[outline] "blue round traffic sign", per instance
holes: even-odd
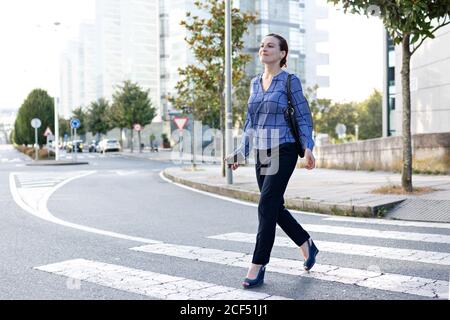
[[[79,119],[73,118],[75,119],[71,119],[70,121],[70,125],[72,129],[78,129],[80,127],[80,123],[81,124]]]

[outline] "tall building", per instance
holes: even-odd
[[[97,98],[103,97],[111,101],[115,87],[127,79],[136,82],[144,89],[150,91],[150,97],[154,106],[159,110],[156,121],[161,120],[159,84],[159,48],[160,44],[159,33],[159,0],[97,0],[96,4],[97,46]]]
[[[63,117],[69,117],[74,109],[80,107],[87,107],[91,102],[96,100],[96,82],[95,65],[96,61],[95,40],[95,26],[90,23],[82,23],[80,27],[78,39],[70,41],[65,52],[61,55],[60,62],[60,112]]]
[[[450,70],[450,24],[437,30],[434,39],[427,39],[411,58],[410,75],[411,97],[411,130],[412,134],[450,132],[450,74],[447,70]],[[385,67],[384,78],[383,111],[383,136],[402,135],[402,94],[401,77],[402,53],[401,46],[394,46],[386,32],[384,44],[384,63]]]
[[[160,104],[159,47],[159,0],[96,0],[96,16],[95,23],[90,24],[86,23],[81,24],[78,39],[71,41],[61,59],[61,108],[66,116],[70,115],[73,109],[80,106],[87,107],[91,102],[103,97],[111,101],[115,88],[126,80],[136,82],[145,90],[149,90],[153,106],[157,108],[158,114],[154,121],[161,120]]]
[[[298,0],[284,0],[272,1],[258,0],[254,1],[250,0],[240,0],[237,4],[242,12],[253,12],[257,17],[256,23],[250,26],[248,34],[243,37],[246,45],[245,51],[253,56],[247,67],[247,74],[254,75],[263,72],[263,65],[260,63],[258,54],[260,42],[265,35],[271,33],[279,34],[287,40],[289,47],[288,64],[287,68],[289,72],[299,75],[302,81],[304,86],[312,86],[316,84],[322,87],[326,87],[330,84],[327,74],[319,75],[317,70],[319,65],[328,65],[328,54],[317,52],[316,44],[322,42],[328,42],[328,35],[326,30],[321,30],[317,28],[316,23],[317,19],[326,19],[328,16],[328,9],[326,3],[312,1]]]
[[[257,15],[257,22],[250,26],[248,31],[244,36],[245,47],[244,51],[252,56],[247,66],[247,74],[254,75],[263,72],[263,67],[259,61],[258,51],[260,42],[263,36],[269,33],[277,33],[285,37],[289,45],[288,71],[299,75],[305,87],[317,84],[321,87],[329,87],[329,76],[318,68],[328,65],[328,54],[319,52],[316,44],[329,41],[327,30],[322,30],[317,27],[316,20],[328,18],[328,8],[325,0],[316,1],[294,0],[279,0],[275,1],[261,0],[235,0],[232,4],[243,12],[250,12]],[[199,12],[194,5],[194,0],[160,0],[161,48],[161,103],[166,111],[171,108],[165,97],[170,94],[175,94],[175,85],[179,79],[178,68],[195,62],[193,57],[184,39],[187,35],[185,28],[179,24],[181,20],[185,19],[187,10],[198,16],[206,16],[206,12]]]

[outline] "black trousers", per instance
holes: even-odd
[[[254,253],[252,263],[257,264],[264,265],[268,263],[275,238],[276,226],[277,223],[288,236],[299,246],[309,239],[309,235],[284,206],[284,194],[290,178],[295,168],[298,156],[295,143],[284,143],[275,148],[267,150],[255,150],[256,166],[255,164],[257,182],[261,193],[258,208],[258,216],[259,224]]]

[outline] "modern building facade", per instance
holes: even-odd
[[[260,42],[263,36],[269,33],[277,33],[285,37],[289,44],[288,71],[299,75],[305,87],[317,84],[321,87],[329,87],[329,76],[318,69],[329,64],[328,54],[317,51],[317,43],[328,42],[328,32],[317,27],[316,20],[328,18],[328,8],[325,0],[314,1],[296,0],[279,0],[275,1],[259,0],[234,0],[233,5],[244,12],[250,12],[257,15],[257,22],[249,27],[248,33],[244,35],[245,52],[252,56],[246,70],[248,75],[255,75],[263,71],[263,67],[259,61],[258,51]],[[184,39],[187,35],[185,28],[180,25],[180,21],[185,19],[187,11],[198,16],[205,16],[205,12],[199,12],[194,5],[194,0],[160,0],[161,50],[161,104],[164,110],[170,110],[171,106],[165,98],[169,95],[175,94],[175,85],[179,79],[178,68],[195,62],[193,57]]]
[[[75,107],[88,105],[92,101],[101,97],[111,100],[116,87],[126,79],[139,83],[144,89],[148,89],[153,103],[158,110],[158,115],[154,122],[168,119],[168,113],[172,108],[166,97],[175,94],[175,87],[179,79],[178,69],[195,62],[192,52],[186,44],[185,39],[188,35],[185,27],[180,25],[180,21],[186,18],[186,12],[206,17],[207,13],[196,8],[193,0],[96,0],[96,18],[94,24],[81,26],[79,39],[72,44],[63,57],[61,64],[61,103],[67,117]],[[328,87],[328,76],[318,73],[318,67],[328,64],[328,54],[316,52],[316,43],[328,41],[327,30],[319,30],[316,25],[316,19],[327,19],[326,1],[284,0],[271,1],[259,0],[235,0],[233,5],[243,11],[249,11],[257,14],[257,21],[245,36],[245,51],[252,55],[252,59],[247,68],[247,74],[255,75],[263,71],[258,57],[259,43],[265,34],[272,32],[281,34],[288,40],[290,48],[288,62],[288,71],[299,74],[305,87],[317,84],[321,87]]]
[[[160,88],[159,83],[159,0],[96,0],[96,19],[94,23],[81,25],[78,39],[70,43],[61,60],[61,107],[67,117],[73,109],[80,106],[87,107],[91,102],[103,97],[111,102],[116,87],[126,80],[136,82],[145,90],[149,90],[151,99],[154,106],[159,107]],[[156,121],[161,118],[159,112]]]
[[[328,19],[328,8],[325,1],[286,0],[270,1],[258,0],[254,1],[250,0],[239,0],[238,5],[241,10],[255,13],[257,17],[256,23],[250,26],[249,32],[245,37],[246,49],[244,50],[252,55],[252,59],[247,68],[247,73],[252,75],[262,73],[264,66],[260,63],[258,54],[260,42],[265,35],[271,33],[281,34],[287,41],[289,45],[288,67],[288,71],[299,75],[304,86],[313,86],[317,84],[321,87],[329,87],[329,79],[327,75],[319,75],[317,71],[319,65],[328,65],[328,54],[317,52],[316,44],[320,42],[328,42],[328,35],[327,31],[318,29],[316,23],[318,19]]]
[[[450,24],[436,31],[435,39],[427,39],[412,57],[410,71],[411,93],[411,134],[450,132],[450,74],[447,70],[450,70]],[[385,61],[383,107],[383,136],[393,136],[402,134],[402,102],[401,69],[402,50],[400,46],[394,46],[386,32],[384,44]]]

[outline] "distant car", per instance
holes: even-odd
[[[73,141],[69,141],[66,146],[66,151],[69,153],[74,152],[76,147],[76,152],[83,152],[83,146],[84,148],[83,141],[81,140],[75,140]]]
[[[97,152],[98,147],[99,143],[99,142],[95,140],[91,140],[93,141],[89,144],[89,152]]]
[[[120,146],[119,142],[115,139],[103,139],[103,140],[99,142],[98,147],[99,152],[118,151],[120,151]]]

